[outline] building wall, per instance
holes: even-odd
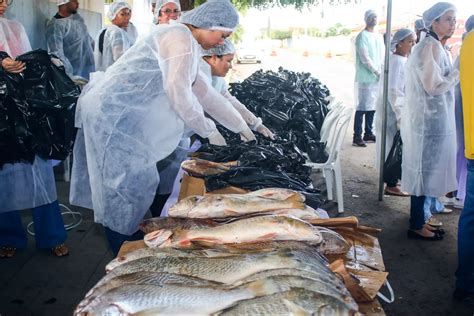
[[[47,0],[15,0],[9,8],[6,15],[10,18],[22,23],[26,30],[33,49],[41,48],[46,49],[46,42],[45,35],[46,25],[49,19],[55,15],[57,11],[56,0],[51,1]],[[102,21],[103,1],[97,0],[79,0],[80,6],[79,12],[84,19],[88,28],[89,32],[94,39],[102,27]]]

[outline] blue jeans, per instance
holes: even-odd
[[[466,195],[464,203],[464,208],[459,219],[458,230],[458,267],[456,273],[456,289],[462,291],[470,293],[474,293],[474,160],[468,159],[468,166],[466,186]]]
[[[61,244],[66,240],[67,236],[60,210],[58,202],[56,200],[55,202],[37,207],[33,208],[32,211],[36,244],[36,248],[50,248]],[[20,211],[0,212],[0,246],[8,246],[21,249],[27,247],[27,235],[22,223],[21,218]]]
[[[365,115],[365,123],[364,134],[367,135],[373,135],[373,124],[375,113],[375,111],[356,111],[355,113],[354,124],[354,137],[361,137],[362,135],[362,131],[363,119]]]
[[[114,254],[114,256],[117,256],[120,249],[120,248],[125,241],[133,241],[143,239],[144,235],[141,231],[136,231],[132,236],[121,234],[112,230],[109,228],[104,226],[107,239],[109,243],[110,248]]]
[[[444,205],[440,202],[438,198],[434,197],[425,197],[424,208],[424,218],[426,223],[432,215],[440,212],[444,209]]]
[[[422,229],[424,224],[425,224],[424,213],[425,196],[411,196],[410,215],[410,229],[413,230],[418,230]]]

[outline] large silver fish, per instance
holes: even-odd
[[[200,228],[172,231],[160,230],[147,234],[144,239],[146,244],[150,247],[154,247],[158,246],[163,247],[186,248],[191,247],[193,241],[203,241],[218,244],[231,244],[286,240],[291,240],[304,241],[310,244],[317,244],[321,242],[322,238],[319,230],[308,223],[295,218],[284,216],[265,215],[241,219],[227,224],[223,224],[215,227]]]
[[[241,300],[272,294],[280,291],[278,284],[267,280],[260,280],[231,289],[224,289],[220,287],[200,286],[194,286],[178,284],[164,284],[160,285],[142,284],[125,284],[119,287],[114,288],[99,296],[75,312],[75,315],[125,315],[137,313],[151,309],[153,314],[204,314],[208,315],[214,313],[231,306]]]
[[[190,196],[180,201],[169,209],[169,215],[173,217],[206,218],[221,218],[242,216],[247,214],[265,212],[284,209],[305,209],[306,205],[304,204],[305,198],[302,194],[291,190],[285,189],[272,188],[260,190],[245,194],[214,194],[203,196]]]
[[[146,234],[157,230],[166,229],[170,229],[174,230],[179,229],[191,229],[205,227],[213,227],[218,225],[218,223],[210,219],[194,219],[188,218],[166,217],[157,217],[144,220],[139,226],[140,230]]]
[[[248,300],[240,301],[236,305],[225,310],[218,315],[234,315],[238,316],[247,315],[322,315],[320,316],[332,315],[336,316],[341,315],[351,315],[358,309],[352,310],[335,298],[301,288],[295,288],[289,291],[277,293],[270,295]]]

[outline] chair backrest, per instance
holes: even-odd
[[[337,102],[331,109],[326,116],[323,122],[320,132],[320,141],[325,144],[328,140],[331,129],[331,126],[333,126],[342,112],[344,108],[342,105],[342,102]]]
[[[329,156],[328,157],[327,163],[335,162],[339,155],[339,152],[342,146],[343,141],[353,113],[354,109],[347,107],[343,111],[339,117],[333,129],[333,133],[328,140],[326,147]]]

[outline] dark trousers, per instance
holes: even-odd
[[[160,217],[161,215],[162,210],[168,199],[171,194],[159,194],[157,193],[154,198],[152,205],[150,206],[150,210],[153,217]]]
[[[418,230],[422,229],[424,224],[425,224],[424,214],[424,210],[425,196],[411,196],[410,215],[410,229],[413,230]]]
[[[361,137],[362,135],[362,128],[364,117],[365,115],[365,126],[364,131],[365,135],[373,135],[373,124],[375,113],[375,111],[356,111],[355,113],[354,126],[354,137]]]
[[[125,241],[134,241],[138,240],[143,239],[144,235],[143,232],[139,231],[130,236],[128,235],[121,234],[110,229],[104,226],[105,230],[106,236],[109,243],[109,246],[115,256],[117,256],[118,252],[119,252],[120,248]]]
[[[384,182],[386,182],[387,186],[392,188],[396,187],[398,183],[398,179],[395,178],[397,177],[389,176],[385,176],[384,174]]]
[[[469,293],[474,293],[474,160],[468,159],[468,169],[466,185],[466,194],[464,202],[464,208],[459,219],[458,230],[458,267],[456,273],[456,289],[462,291]]]
[[[33,208],[32,211],[36,244],[36,248],[50,248],[61,244],[66,240],[67,236],[60,210],[59,204],[56,200],[55,202],[37,207]],[[0,246],[8,246],[21,249],[27,247],[27,234],[21,220],[21,216],[20,211],[12,211],[0,213]]]

